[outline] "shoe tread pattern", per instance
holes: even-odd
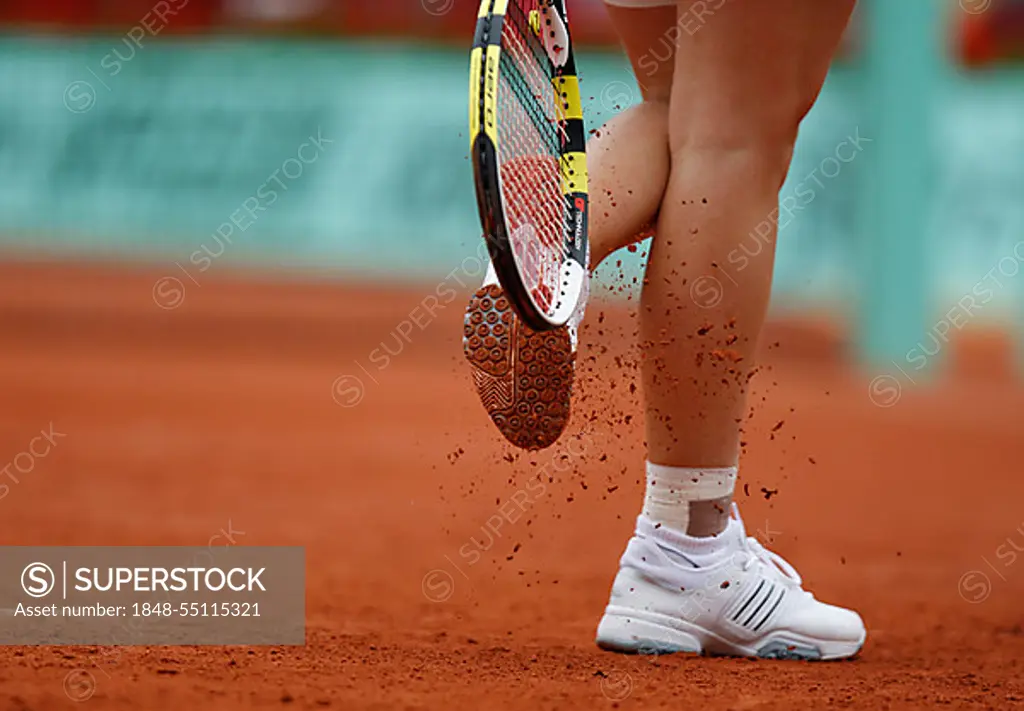
[[[528,450],[544,449],[554,443],[568,424],[575,358],[567,328],[541,332],[534,331],[520,321],[499,285],[486,285],[472,296],[464,321],[463,346],[465,355],[472,368],[473,381],[484,407],[499,430],[513,445]]]

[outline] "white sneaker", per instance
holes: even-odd
[[[858,613],[820,602],[801,587],[801,578],[790,564],[746,534],[736,506],[725,532],[711,539],[695,539],[658,526],[642,515],[638,520],[636,531],[621,559],[610,600],[597,631],[597,644],[604,649],[622,652],[658,654],[682,651],[714,655],[813,660],[843,659],[855,655],[863,645],[867,633]]]

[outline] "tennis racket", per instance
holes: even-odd
[[[470,130],[471,154],[480,219],[491,259],[503,289],[522,320],[534,330],[547,330],[567,324],[585,290],[589,255],[587,232],[588,192],[584,126],[579,89],[564,0],[482,0],[471,55],[470,100]]]

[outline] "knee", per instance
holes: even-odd
[[[649,147],[647,151],[650,162],[649,167],[652,171],[664,173],[664,180],[667,182],[671,156],[669,149],[669,140],[670,113],[668,98],[662,99],[646,99],[636,107],[639,114],[638,128],[645,137],[645,145]]]
[[[666,113],[669,105],[671,94],[671,83],[659,82],[644,82],[638,79],[638,84],[643,102],[664,106]]]
[[[670,155],[673,164],[698,161],[712,170],[732,170],[742,175],[759,176],[778,189],[782,187],[791,162],[797,135],[797,126],[784,127],[756,124],[732,117],[726,120],[681,124],[669,122],[668,131]]]
[[[638,111],[642,112],[645,122],[649,124],[651,130],[667,139],[669,134],[669,98],[667,95],[663,97],[645,95],[643,100],[638,106]]]
[[[769,177],[781,187],[791,162],[800,123],[808,107],[806,98],[795,83],[792,87],[774,84],[769,92],[755,90],[749,86],[711,91],[698,90],[681,100],[674,96],[670,105],[668,135],[670,152],[673,159],[693,159],[694,155],[704,155],[712,168],[725,162],[739,162],[755,169],[757,174]]]
[[[654,100],[643,100],[607,121],[588,146],[588,151],[592,151],[596,154],[602,150],[609,150],[620,140],[628,140],[632,147],[628,152],[633,155],[640,154],[648,160],[664,163],[667,171],[668,158],[669,106],[668,101]]]

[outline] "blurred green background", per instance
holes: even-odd
[[[442,277],[480,245],[467,151],[466,114],[467,51],[477,4],[460,0],[219,1],[91,2],[6,2],[0,16],[7,30],[0,43],[0,248],[9,259],[95,258],[152,262],[195,277],[224,263],[316,271],[343,278],[398,280]],[[825,310],[854,319],[864,360],[883,362],[900,357],[945,313],[989,274],[1002,284],[971,319],[1012,325],[1023,279],[1014,279],[1024,257],[1024,72],[1017,62],[1024,44],[1024,4],[1015,0],[865,0],[819,103],[805,122],[783,200],[776,286],[776,309]],[[640,97],[597,1],[570,1],[590,129]],[[609,264],[602,274],[611,281],[636,274],[642,253],[625,254],[622,268]],[[761,249],[755,235],[741,249]]]

